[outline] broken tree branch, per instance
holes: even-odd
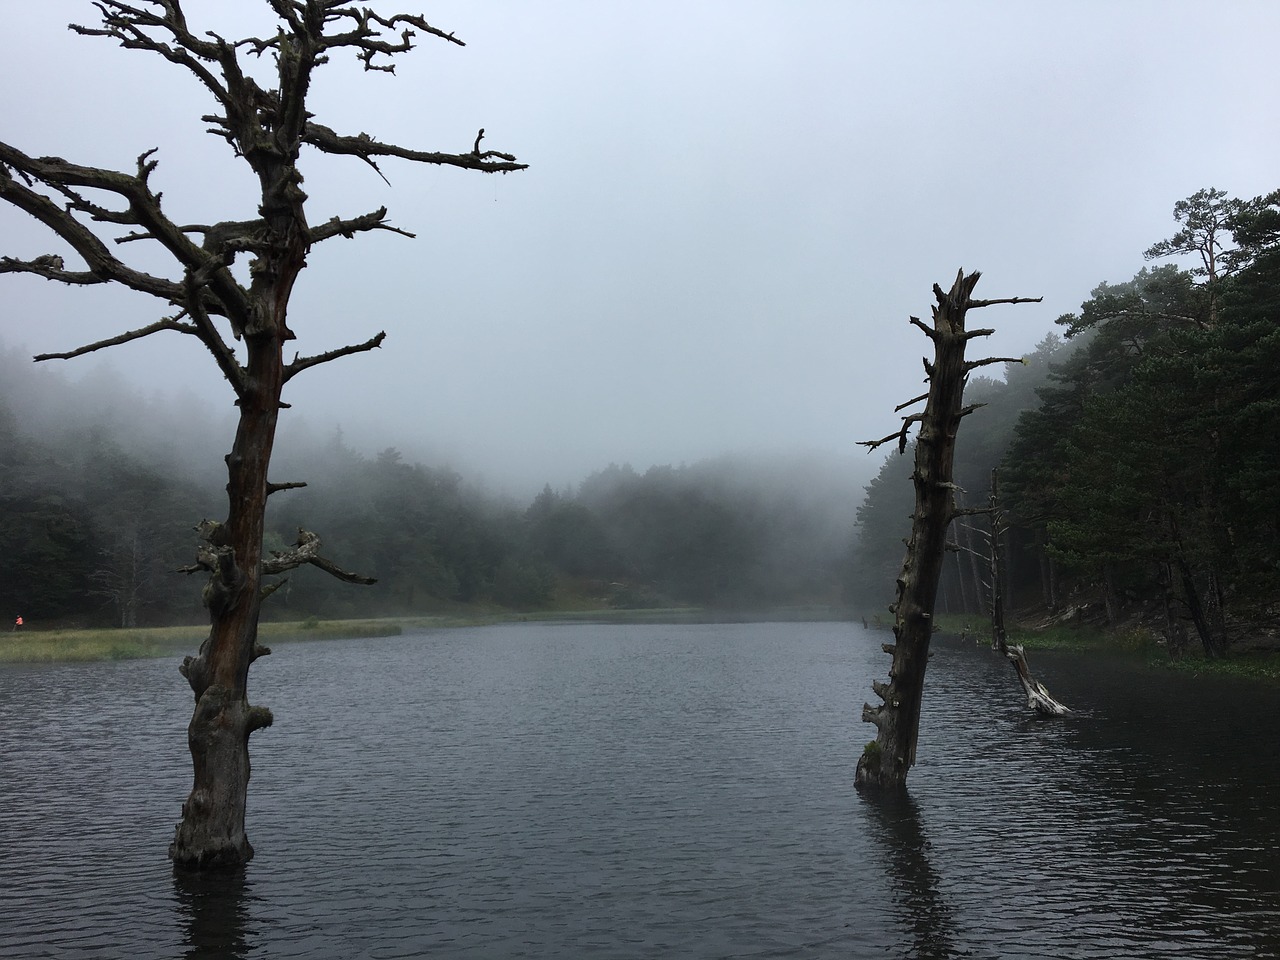
[[[271,558],[262,560],[262,574],[267,575],[277,575],[287,570],[296,568],[304,564],[314,565],[335,577],[346,582],[367,585],[376,583],[376,579],[367,577],[341,569],[330,561],[317,555],[322,541],[315,533],[300,528],[295,546],[285,551],[273,551]]]
[[[895,413],[899,412],[908,407],[920,402],[928,399],[928,393],[926,393],[900,404],[893,409]]]
[[[1027,362],[1025,357],[1011,358],[1013,357],[993,357],[980,360],[966,362],[965,367],[966,371],[970,371],[985,366],[1000,363],[1017,363],[1025,365]]]
[[[345,219],[335,216],[321,226],[311,228],[308,232],[308,240],[312,245],[336,236],[352,239],[356,233],[377,230],[392,232],[411,239],[417,237],[414,233],[392,226],[384,221],[388,212],[384,206],[372,212],[355,218]]]

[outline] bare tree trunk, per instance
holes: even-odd
[[[1118,620],[1117,605],[1114,584],[1113,566],[1110,562],[1103,564],[1102,577],[1102,583],[1105,614],[1108,626],[1114,626]]]
[[[1055,562],[1048,554],[1047,549],[1046,533],[1043,527],[1035,527],[1035,547],[1039,561],[1042,595],[1043,602],[1050,613],[1056,613],[1059,605],[1058,600],[1057,570]]]
[[[979,552],[976,547],[972,526],[963,523],[960,528],[963,532],[964,545],[960,552],[967,558],[973,591],[974,604],[971,611],[976,615],[981,615],[987,604],[986,587],[981,572],[979,560]],[[966,508],[963,496],[963,491],[957,490],[957,506],[962,509]],[[955,538],[960,541],[960,535]]]
[[[1159,581],[1162,591],[1162,596],[1165,619],[1165,636],[1170,656],[1174,659],[1180,659],[1185,652],[1187,640],[1185,626],[1175,611],[1176,602],[1174,598],[1172,565],[1168,562],[1162,562],[1160,566]]]
[[[1051,696],[1046,688],[1033,678],[1022,645],[1008,645],[1004,611],[1004,595],[1001,563],[1000,538],[1004,528],[1002,513],[999,508],[997,471],[993,469],[991,477],[990,513],[990,559],[992,647],[1012,663],[1026,697],[1029,708],[1044,716],[1063,716],[1069,714],[1070,710]]]
[[[250,663],[270,651],[257,644],[258,617],[262,599],[262,548],[268,487],[268,469],[274,444],[284,378],[283,341],[290,336],[283,309],[295,277],[305,263],[298,245],[278,262],[277,290],[265,291],[261,302],[278,308],[263,310],[257,328],[245,333],[249,390],[240,402],[240,420],[228,462],[228,515],[226,523],[206,535],[216,555],[216,569],[204,594],[212,623],[210,635],[196,658],[185,658],[182,671],[195,693],[196,705],[187,733],[194,769],[194,783],[168,854],[176,863],[198,868],[243,863],[254,855],[244,827],[250,766],[248,748],[249,734],[272,723],[270,710],[248,704],[247,683]]]
[[[157,299],[166,306],[160,320],[67,352],[37,355],[36,360],[69,359],[165,331],[192,336],[202,343],[235,393],[240,423],[227,463],[228,514],[224,523],[203,523],[197,562],[184,571],[210,574],[203,594],[212,625],[197,657],[186,657],[181,668],[195,695],[195,708],[187,731],[195,779],[169,852],[176,865],[203,867],[241,864],[253,854],[244,832],[245,800],[250,771],[247,743],[252,732],[273,722],[270,711],[248,704],[248,667],[267,650],[256,643],[261,600],[284,581],[263,581],[307,562],[347,582],[371,583],[319,557],[319,537],[301,530],[295,548],[263,558],[266,498],[273,492],[305,484],[271,484],[268,475],[283,387],[294,376],[315,366],[381,346],[384,332],[356,344],[284,362],[284,346],[295,337],[286,323],[288,302],[309,250],[327,240],[381,230],[413,237],[387,221],[386,207],[309,227],[298,161],[304,144],[322,154],[360,159],[377,173],[382,158],[495,173],[525,169],[511,154],[482,149],[483,129],[464,153],[424,151],[378,140],[366,133],[348,136],[315,121],[307,100],[314,70],[344,51],[372,71],[393,72],[394,58],[413,49],[419,32],[461,46],[462,41],[415,14],[381,12],[319,0],[273,1],[274,29],[263,36],[228,40],[214,31],[192,28],[179,2],[98,0],[99,26],[70,25],[77,34],[111,38],[126,48],[156,54],[194,78],[214,100],[213,112],[200,118],[251,170],[261,194],[255,219],[197,223],[171,218],[148,181],[157,164],[154,148],[139,155],[134,174],[85,166],[56,157],[34,157],[0,141],[0,199],[29,214],[63,240],[74,260],[56,252],[25,260],[0,256],[0,274],[26,274],[73,285],[111,283]],[[173,260],[155,275],[117,255],[117,244],[144,240],[159,245]],[[243,68],[247,56],[273,63],[275,76],[260,85],[261,72]],[[247,285],[233,268],[236,258],[248,255]]]
[[[971,604],[969,591],[967,590],[965,564],[958,545],[955,551],[956,568],[954,572],[960,598],[959,612],[963,614],[971,613],[975,609]]]
[[[1180,528],[1176,517],[1171,511],[1167,518],[1172,538],[1174,555],[1171,566],[1176,567],[1183,591],[1185,603],[1202,644],[1206,657],[1213,659],[1224,656],[1226,652],[1224,638],[1215,634],[1201,598],[1195,574],[1185,550]]]
[[[954,517],[968,513],[957,508],[954,501],[953,461],[956,436],[961,419],[975,408],[963,406],[963,390],[971,370],[989,363],[1007,362],[1008,357],[966,362],[965,349],[970,338],[992,334],[990,330],[966,331],[965,320],[967,310],[996,303],[1028,302],[1023,298],[975,302],[970,296],[981,274],[974,272],[966,277],[961,270],[948,293],[935,284],[932,327],[910,318],[934,343],[934,361],[924,361],[930,387],[927,394],[903,406],[925,399],[925,411],[905,417],[901,430],[881,440],[867,443],[872,448],[897,438],[900,453],[905,449],[910,424],[920,423],[913,476],[915,507],[906,556],[897,583],[897,597],[893,606],[895,643],[883,648],[893,656],[889,683],[873,682],[873,689],[883,702],[880,706],[863,705],[862,718],[877,727],[877,738],[868,745],[857,764],[855,783],[862,789],[899,790],[905,787],[907,774],[916,759],[921,704],[932,631],[933,614],[949,526]]]

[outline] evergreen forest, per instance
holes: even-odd
[[[1280,219],[1280,192],[1244,201],[1207,188],[1174,205],[1175,234],[1143,251],[1149,264],[1126,282],[1101,282],[1078,312],[1058,318],[1061,334],[1047,336],[1022,364],[1008,364],[1004,380],[973,379],[966,399],[987,405],[965,420],[957,445],[956,477],[967,507],[987,505],[994,471],[1008,527],[1004,544],[1006,592],[1025,619],[1079,621],[1141,628],[1166,642],[1175,654],[1192,645],[1211,657],[1271,629],[1280,579]],[[860,538],[851,579],[855,603],[868,609],[888,604],[902,551],[900,536],[912,507],[909,457],[891,455],[883,464],[858,512]],[[957,521],[938,605],[945,612],[975,614],[985,610],[987,522],[978,517]]]

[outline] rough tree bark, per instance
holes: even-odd
[[[327,154],[355,157],[376,171],[383,156],[494,173],[524,169],[512,155],[481,149],[482,129],[470,150],[454,154],[419,151],[379,141],[364,133],[347,137],[315,122],[307,101],[313,71],[337,53],[350,52],[372,71],[394,72],[394,57],[411,50],[418,32],[461,45],[460,41],[413,14],[380,15],[342,0],[265,0],[280,22],[274,35],[233,40],[189,27],[180,0],[98,1],[101,26],[70,26],[78,34],[111,38],[127,49],[148,51],[189,72],[214,97],[216,112],[202,118],[250,169],[260,188],[259,216],[252,220],[188,225],[170,218],[148,180],[156,165],[153,149],[142,154],[133,173],[81,166],[56,157],[34,157],[0,142],[0,198],[44,223],[84,265],[78,269],[57,252],[26,259],[0,258],[0,273],[21,273],[70,284],[117,283],[154,297],[173,309],[144,327],[64,353],[40,355],[36,360],[67,359],[167,330],[195,337],[207,348],[234,392],[240,420],[227,463],[228,513],[224,522],[204,522],[196,562],[185,570],[210,575],[203,592],[212,627],[196,657],[187,657],[181,668],[197,701],[188,731],[195,780],[169,852],[176,865],[196,867],[236,866],[253,856],[244,825],[251,733],[273,722],[270,710],[249,704],[246,684],[251,663],[269,651],[256,642],[262,600],[283,581],[266,580],[307,562],[349,582],[371,582],[337,567],[318,554],[319,538],[303,530],[295,548],[269,558],[261,556],[267,496],[303,483],[271,484],[268,475],[284,386],[303,370],[380,346],[385,334],[318,355],[285,359],[285,344],[296,337],[287,323],[291,292],[313,244],[375,230],[412,235],[388,224],[386,208],[311,226],[298,161],[303,144]],[[143,272],[119,258],[99,232],[115,232],[114,243],[157,244],[176,262],[177,280]],[[266,54],[274,65],[264,86],[248,70]],[[247,271],[232,270],[241,253],[250,256]]]
[[[1038,302],[1040,298],[972,299],[971,294],[981,274],[959,272],[949,292],[935,284],[931,326],[912,316],[909,321],[925,333],[934,345],[934,360],[924,359],[929,392],[898,407],[898,411],[925,400],[924,412],[904,416],[901,429],[880,440],[864,443],[871,449],[897,439],[899,452],[904,452],[912,424],[919,424],[914,470],[915,506],[907,552],[897,583],[897,596],[893,606],[895,643],[883,646],[893,657],[889,682],[874,681],[872,687],[883,703],[874,707],[864,703],[862,718],[877,728],[876,739],[868,744],[857,765],[855,782],[860,789],[901,790],[916,756],[920,711],[932,629],[933,612],[949,526],[954,517],[984,512],[957,508],[952,470],[956,436],[961,420],[980,405],[964,406],[963,393],[970,371],[985,365],[1006,362],[1021,362],[1021,358],[990,358],[974,361],[964,359],[969,340],[992,334],[993,329],[965,330],[966,312],[993,304]]]

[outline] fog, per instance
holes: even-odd
[[[319,123],[420,149],[466,152],[483,126],[488,147],[514,153],[531,168],[505,177],[386,161],[387,184],[360,162],[311,154],[304,160],[312,223],[389,206],[393,223],[418,239],[376,234],[317,246],[290,308],[299,353],[316,354],[387,331],[383,349],[310,370],[288,386],[285,430],[323,435],[337,427],[362,452],[396,444],[410,457],[450,465],[514,496],[573,483],[614,461],[644,468],[723,456],[863,457],[854,443],[892,431],[894,405],[920,392],[922,339],[906,319],[929,311],[932,283],[948,284],[958,268],[984,270],[979,296],[1044,296],[1043,304],[985,310],[980,322],[999,331],[982,347],[1004,357],[1026,353],[1101,280],[1125,280],[1143,265],[1141,250],[1173,232],[1172,204],[1207,185],[1249,197],[1277,187],[1280,99],[1272,48],[1280,27],[1280,7],[1270,3],[1114,2],[1035,3],[661,2],[638,4],[447,1],[424,5],[429,21],[467,41],[462,48],[425,37],[391,77],[335,61],[318,80],[312,105]],[[198,119],[211,105],[190,77],[156,58],[68,32],[67,22],[93,23],[94,7],[81,0],[6,3],[0,71],[6,106],[1,138],[28,152],[130,170],[138,153],[157,146],[167,211],[180,223],[253,217],[253,181]],[[28,353],[67,350],[156,320],[161,306],[122,290],[69,289],[30,277],[0,276],[0,339]],[[113,377],[170,411],[190,409],[218,464],[232,395],[194,339],[164,334],[65,364],[68,375]],[[263,30],[265,2],[184,3],[193,29]],[[24,258],[65,250],[35,223],[7,206],[0,210],[0,253]],[[137,243],[121,249],[152,269],[172,272]]]

